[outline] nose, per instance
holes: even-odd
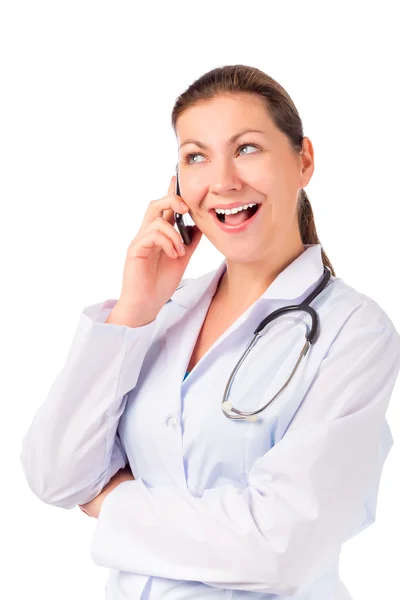
[[[240,190],[242,186],[241,180],[237,175],[235,168],[232,164],[223,163],[214,167],[210,176],[209,190],[211,193],[222,194],[234,190]]]

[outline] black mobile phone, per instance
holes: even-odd
[[[176,224],[183,241],[184,245],[190,245],[192,241],[192,229],[190,225],[185,224],[184,220],[185,215],[180,213],[174,212],[174,216]],[[175,194],[180,196],[179,180],[178,175],[178,171],[176,168],[176,179]]]

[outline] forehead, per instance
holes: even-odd
[[[263,99],[253,94],[244,93],[232,95],[220,96],[210,99],[200,101],[195,105],[187,109],[177,118],[176,131],[179,144],[187,137],[191,137],[201,140],[217,132],[227,138],[234,133],[243,129],[260,129],[268,133],[274,129],[274,125],[269,115]]]

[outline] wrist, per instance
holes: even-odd
[[[124,306],[116,304],[108,316],[105,322],[106,323],[114,324],[133,328],[137,328],[142,327],[154,321],[155,317],[147,317],[142,310],[124,307]]]

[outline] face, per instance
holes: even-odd
[[[250,94],[238,94],[234,96],[220,96],[200,103],[184,111],[178,119],[176,127],[179,149],[178,170],[181,196],[190,209],[190,216],[202,232],[225,257],[231,260],[245,262],[261,260],[284,245],[301,243],[296,212],[299,190],[307,185],[313,173],[313,149],[309,139],[304,137],[302,154],[297,154],[291,149],[288,139],[274,124],[260,98]],[[238,205],[259,204],[258,209],[253,218],[230,230],[218,223],[214,207],[224,207],[232,202]],[[262,133],[249,132],[228,143],[229,138],[237,133],[254,128]],[[187,139],[194,140],[186,144]]]

